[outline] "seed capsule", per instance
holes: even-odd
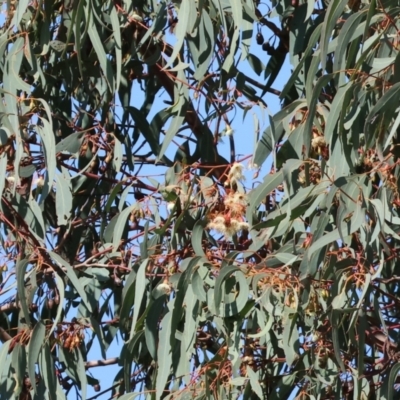
[[[262,46],[262,50],[268,52],[270,51],[272,47],[269,42],[270,41],[267,41],[263,43]]]
[[[260,33],[259,32],[256,36],[256,41],[258,45],[263,45],[264,41],[264,38],[262,34]]]

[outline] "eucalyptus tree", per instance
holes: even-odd
[[[398,398],[400,303],[399,297],[400,201],[399,190],[400,6],[398,0],[273,1],[271,5],[251,0],[64,0],[9,0],[2,4],[3,17],[0,32],[0,171],[1,215],[0,397],[6,399],[107,398],[138,399],[393,399]],[[100,376],[116,372],[112,387],[100,387]],[[239,155],[244,142],[255,140],[254,154]],[[281,109],[272,116],[265,100],[274,96]],[[282,90],[276,90],[278,74],[286,80]],[[254,121],[253,133],[245,122],[252,114]]]

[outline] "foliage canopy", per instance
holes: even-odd
[[[4,18],[0,33],[0,194],[1,247],[0,326],[0,397],[6,399],[65,399],[68,395],[128,399],[286,399],[293,395],[303,399],[396,399],[400,361],[400,262],[400,127],[400,37],[400,2],[393,0],[272,1],[271,7],[254,0],[64,0],[14,0],[3,3]],[[112,388],[100,388],[94,367],[106,368],[119,365]],[[232,126],[249,113],[255,115],[254,133],[233,132]],[[253,158],[238,155],[241,141],[255,136],[256,145]],[[281,92],[273,86],[286,61],[293,68]],[[281,110],[271,117],[264,98],[268,92],[281,101]],[[249,161],[256,171],[252,187],[244,178],[243,164]],[[120,354],[109,354],[110,344],[117,339],[121,341]],[[258,181],[257,169],[271,162],[267,175]],[[102,360],[89,359],[92,347],[98,346]],[[269,125],[260,135],[264,115]]]

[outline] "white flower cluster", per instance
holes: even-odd
[[[239,163],[234,163],[231,168],[228,174],[228,179],[226,184],[231,186],[235,184],[239,183],[239,181],[245,180],[245,176],[243,174],[243,165]]]
[[[248,201],[246,195],[242,193],[234,193],[229,195],[225,198],[224,203],[225,207],[229,209],[232,216],[240,216],[240,217],[245,213]]]
[[[209,228],[217,231],[223,234],[227,237],[231,237],[239,231],[242,230],[247,230],[249,227],[248,223],[232,218],[228,219],[223,216],[219,215],[212,221],[208,225]]]
[[[239,193],[234,193],[233,195],[228,195],[224,201],[224,206],[228,209],[228,213],[224,215],[218,215],[208,224],[208,228],[215,230],[225,235],[225,237],[230,237],[242,230],[249,230],[249,224],[244,221],[243,215],[246,209],[247,203],[247,198],[245,194]]]
[[[232,136],[234,133],[234,131],[230,125],[227,125],[223,132],[222,131],[221,136]]]

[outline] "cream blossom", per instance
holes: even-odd
[[[224,202],[225,207],[226,207],[232,212],[230,213],[234,216],[238,216],[236,215],[242,216],[245,212],[248,202],[247,196],[245,194],[236,192],[236,193],[228,195],[225,199]]]
[[[218,215],[208,224],[208,228],[215,230],[223,234],[227,237],[230,237],[242,230],[248,230],[250,225],[246,222],[238,219],[232,218],[226,218],[222,215]]]
[[[228,174],[228,180],[230,183],[230,185],[237,183],[240,181],[245,180],[245,176],[243,174],[243,165],[235,162],[232,166]]]
[[[230,125],[227,125],[225,129],[221,134],[221,136],[232,136],[234,133],[234,131]]]

